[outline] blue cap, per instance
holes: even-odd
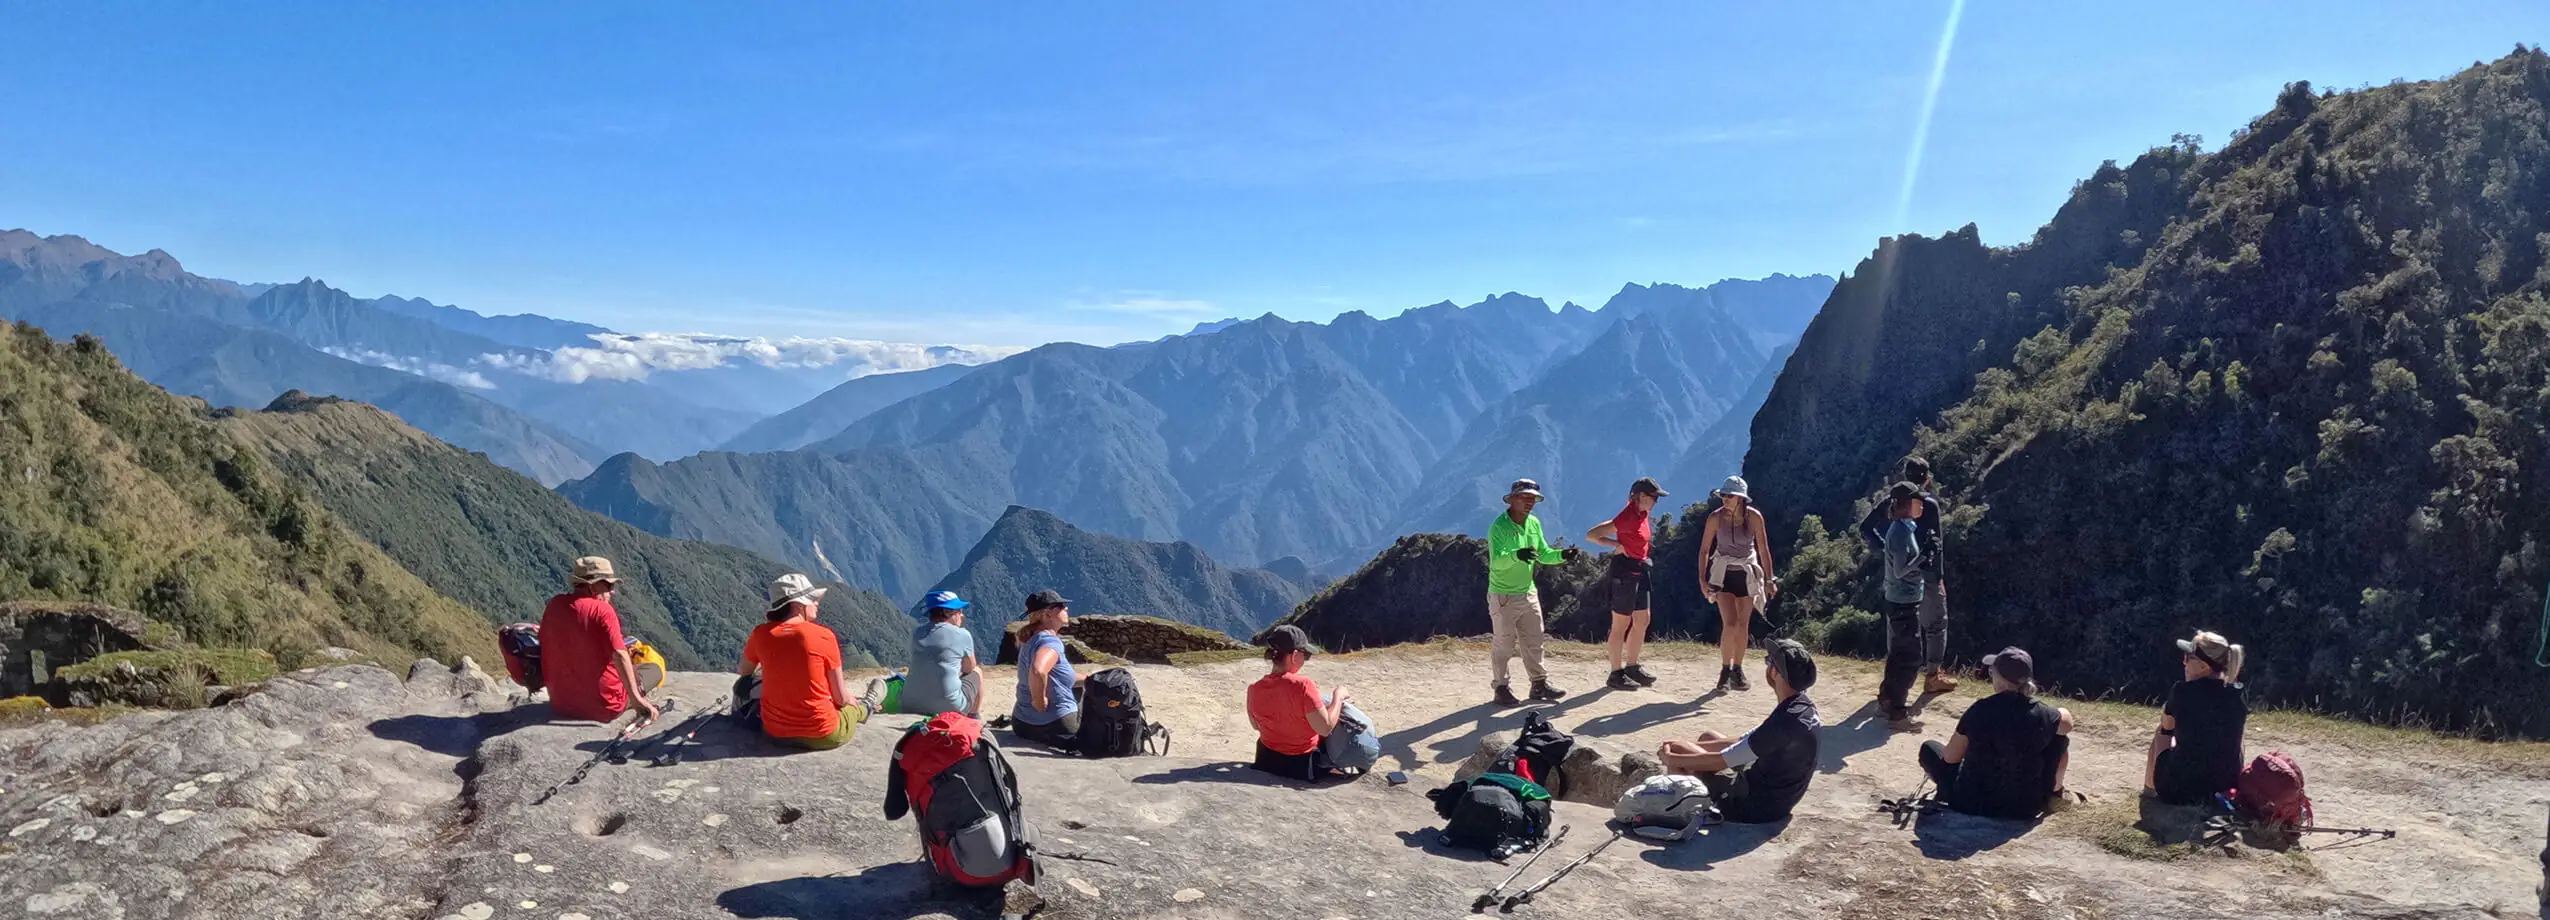
[[[954,591],[934,591],[926,596],[923,605],[924,610],[940,609],[953,610],[966,609],[970,604],[958,596]]]

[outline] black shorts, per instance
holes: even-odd
[[[1648,562],[1616,554],[1610,557],[1611,561],[1604,577],[1603,594],[1605,604],[1612,613],[1623,615],[1651,608]]]
[[[1304,754],[1288,755],[1275,752],[1261,741],[1257,744],[1252,767],[1257,770],[1290,779],[1313,783],[1321,782],[1335,777],[1329,772],[1335,767],[1326,754],[1324,744]]]
[[[1741,596],[1751,596],[1748,570],[1731,566],[1724,572],[1723,579],[1724,583],[1712,586],[1716,591]]]

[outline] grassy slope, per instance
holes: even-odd
[[[560,589],[573,558],[587,554],[610,557],[627,580],[615,601],[629,630],[656,645],[680,668],[725,668],[734,660],[749,629],[760,622],[764,587],[786,566],[731,547],[659,537],[591,512],[475,454],[442,443],[369,406],[327,398],[280,402],[276,411],[239,414],[223,425],[317,495],[332,510],[427,582],[497,621],[536,620],[545,601]],[[900,662],[906,653],[910,623],[890,602],[874,594],[835,587],[824,604],[827,623],[839,633],[850,660]]]
[[[130,374],[93,340],[59,345],[33,326],[11,325],[0,338],[0,533],[0,596],[92,601],[132,609],[155,621],[172,624],[200,644],[264,647],[291,665],[320,645],[345,646],[382,657],[493,655],[489,633],[471,611],[435,593],[209,422],[202,403],[170,395]]]

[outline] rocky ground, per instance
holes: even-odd
[[[605,763],[543,801],[611,736],[602,725],[546,721],[545,705],[517,705],[484,675],[421,663],[406,680],[372,667],[346,667],[282,676],[262,692],[210,711],[136,714],[84,729],[54,723],[0,733],[0,916],[91,918],[918,918],[999,916],[1000,896],[934,888],[908,822],[885,822],[880,808],[891,739],[909,717],[882,717],[841,751],[789,754],[728,723],[712,724],[674,767]],[[2126,706],[2080,706],[2072,786],[2094,795],[2090,806],[2031,827],[1941,814],[1899,830],[1873,804],[1913,787],[1916,737],[1889,734],[1856,710],[1875,684],[1864,664],[1835,662],[1815,694],[1826,710],[1825,775],[1786,826],[1724,829],[1679,845],[1624,841],[1518,914],[1633,916],[2067,918],[2280,917],[2508,918],[2534,916],[2550,762],[2538,748],[2441,743],[2299,719],[2261,719],[2251,745],[2291,750],[2306,766],[2324,821],[2398,827],[2400,839],[2293,855],[2199,855],[2168,862],[2119,854],[2151,712]],[[1504,872],[1492,863],[1436,848],[1424,789],[1447,780],[1489,732],[1511,729],[1520,715],[1484,706],[1483,648],[1454,643],[1315,659],[1313,677],[1349,687],[1417,781],[1298,788],[1235,768],[1252,741],[1239,701],[1255,663],[1137,668],[1154,715],[1178,731],[1173,756],[1085,762],[1012,747],[1046,850],[1087,858],[1050,862],[1041,917],[1356,918],[1454,917]],[[1766,692],[1703,698],[1709,649],[1673,646],[1649,657],[1664,683],[1640,693],[1599,692],[1600,649],[1562,646],[1554,672],[1579,694],[1547,709],[1560,726],[1624,752],[1708,728],[1740,732],[1768,711]],[[1569,801],[1558,810],[1576,830],[1554,860],[1574,857],[1602,838],[1608,809]],[[724,693],[724,675],[677,674],[668,691],[696,708]],[[1932,736],[1943,736],[1970,695],[1931,702]]]

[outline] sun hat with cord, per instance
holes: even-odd
[[[1735,497],[1750,500],[1748,483],[1739,475],[1730,475],[1714,493],[1722,497]]]
[[[1540,499],[1545,497],[1535,480],[1525,478],[1513,481],[1505,498],[1509,500],[1518,496],[1526,496],[1536,499]]]
[[[800,573],[789,573],[776,578],[769,586],[767,612],[777,612],[791,604],[801,602],[819,604],[829,589],[814,585],[809,577]]]
[[[608,558],[597,556],[586,556],[574,560],[571,575],[571,583],[575,585],[604,584],[617,585],[621,579],[617,576],[612,562]]]

